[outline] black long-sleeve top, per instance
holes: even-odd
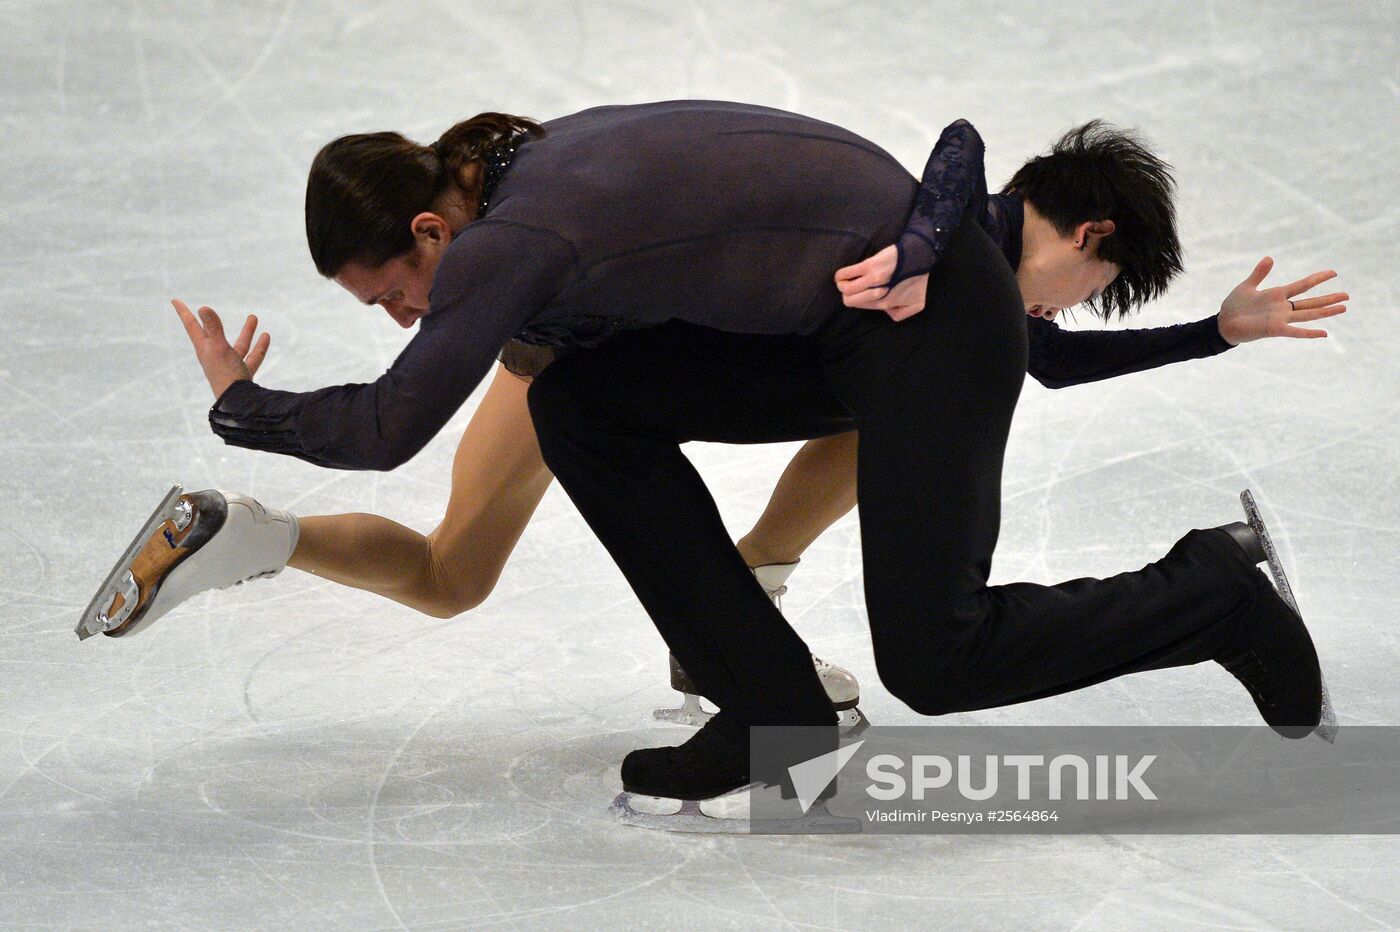
[[[593,346],[617,331],[677,319],[739,333],[800,334],[811,332],[832,313],[861,313],[843,307],[832,273],[905,236],[942,208],[936,195],[915,202],[921,185],[885,151],[847,130],[800,115],[749,105],[707,101],[674,101],[591,109],[543,124],[548,134],[522,142],[494,191],[487,211],[455,236],[435,273],[428,316],[387,372],[374,381],[296,393],[269,389],[247,380],[232,383],[210,410],[210,427],[230,444],[294,455],[322,466],[389,470],[411,458],[437,433],[489,371],[498,353],[514,336],[529,343]],[[1048,385],[1073,385],[1228,349],[1211,318],[1174,328],[1098,333],[1063,332],[1051,322],[1031,319],[1031,373]],[[956,213],[971,208],[999,239],[1013,267],[1019,259],[1021,203],[1015,195],[988,197],[966,197]],[[978,138],[976,159],[961,158],[961,172],[985,193]],[[936,248],[906,263],[907,275],[928,271],[937,257]],[[946,187],[951,177],[945,166],[934,179]],[[947,131],[929,165],[949,146]]]

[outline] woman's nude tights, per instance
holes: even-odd
[[[445,619],[477,607],[488,597],[553,477],[543,462],[526,402],[528,382],[500,367],[467,427],[454,458],[452,487],[446,514],[437,528],[426,536],[382,516],[361,513],[300,517],[300,539],[289,564],[293,567],[351,587],[373,592],[429,615]],[[795,561],[825,529],[854,508],[856,435],[852,432],[806,442],[786,468],[761,518],[736,545],[750,566]]]

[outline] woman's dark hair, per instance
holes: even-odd
[[[343,136],[325,145],[313,160],[306,189],[305,216],[308,243],[317,271],[330,279],[351,262],[374,268],[413,249],[412,217],[430,208],[451,185],[459,183],[462,168],[482,156],[485,151],[525,131],[541,137],[546,133],[538,123],[523,117],[487,111],[455,125],[429,146],[418,145],[395,131]]]
[[[1064,133],[1048,154],[1028,160],[1003,187],[1002,193],[1016,190],[1063,235],[1071,235],[1080,222],[1109,219],[1115,222],[1115,232],[1099,241],[1097,257],[1120,266],[1121,272],[1091,305],[1092,311],[1106,320],[1116,312],[1122,318],[1133,308],[1164,293],[1170,281],[1183,270],[1181,249],[1176,230],[1171,166],[1154,154],[1133,132],[1117,129],[1097,119]]]

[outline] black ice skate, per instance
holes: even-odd
[[[859,709],[860,689],[855,675],[846,669],[814,656],[813,663],[820,680],[839,717],[839,725],[844,729],[861,729],[869,723]],[[681,707],[653,710],[652,717],[656,720],[693,727],[704,725],[715,714],[701,705],[702,696],[698,687],[673,655],[669,657],[670,686],[684,696]],[[787,592],[786,580],[800,561],[783,564],[766,564],[753,568],[753,573],[771,600],[781,611],[781,598]]]
[[[1334,742],[1338,727],[1313,644],[1273,543],[1249,489],[1240,494],[1248,524],[1237,523],[1224,527],[1253,563],[1268,563],[1275,585],[1261,593],[1259,604],[1244,618],[1241,632],[1216,660],[1247,688],[1264,720],[1281,736],[1298,739],[1314,733],[1327,742]]]
[[[684,833],[745,833],[755,831],[860,832],[860,820],[831,816],[821,798],[804,811],[799,801],[780,788],[785,775],[773,775],[767,780],[750,778],[748,745],[723,734],[713,722],[708,722],[681,746],[642,749],[628,753],[621,767],[624,791],[615,798],[611,809],[625,824]],[[779,794],[784,815],[779,818],[766,817],[759,823],[750,818],[752,794],[761,792],[775,794],[775,799],[766,803],[765,811],[771,812]],[[812,748],[809,755],[821,754],[821,748]],[[808,755],[799,753],[794,763]]]

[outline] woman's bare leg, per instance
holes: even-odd
[[[445,516],[436,530],[426,536],[383,516],[360,513],[301,517],[299,543],[288,565],[354,588],[370,591],[435,617],[452,617],[485,601],[552,479],[540,455],[526,401],[527,382],[500,367],[464,434],[454,459],[452,489]],[[808,441],[785,470],[762,517],[737,546],[749,565],[794,562],[824,530],[855,506],[855,432]]]
[[[808,441],[798,452],[783,473],[764,512],[750,532],[738,542],[738,549],[749,566],[795,562],[823,532],[856,505],[856,465],[857,432],[851,432]]]
[[[541,457],[526,402],[527,382],[500,367],[467,427],[455,455],[450,499],[442,523],[426,536],[388,519],[371,513],[300,517],[300,538],[289,565],[351,587],[368,590],[435,617],[450,617],[479,605],[490,592],[552,479]]]

